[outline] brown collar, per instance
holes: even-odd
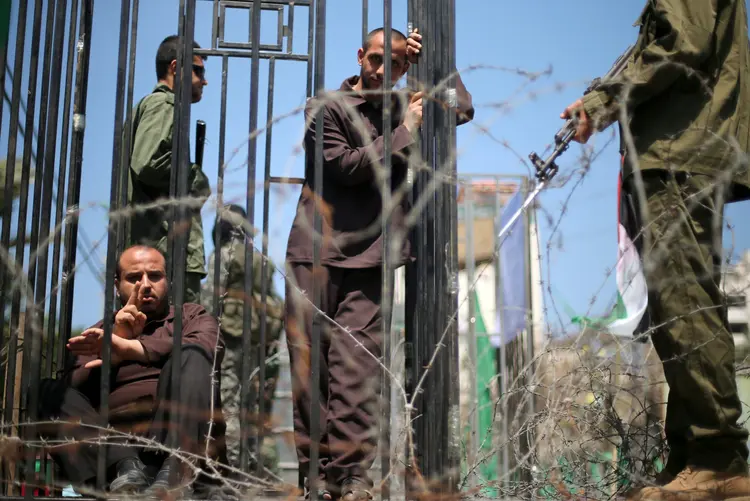
[[[354,85],[356,85],[359,80],[359,75],[354,75],[344,80],[341,86],[340,85],[340,90],[345,93],[345,97],[349,103],[353,106],[358,106],[367,102],[363,95],[354,89]]]

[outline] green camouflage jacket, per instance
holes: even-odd
[[[129,185],[129,205],[136,208],[145,204],[152,204],[160,199],[169,197],[174,109],[174,94],[168,86],[161,84],[156,86],[153,92],[140,101],[133,112],[131,127],[132,146],[131,151]],[[187,272],[206,275],[204,240],[200,210],[206,199],[212,194],[208,179],[198,165],[190,163],[189,195],[196,198],[190,207],[191,220],[187,258]],[[158,207],[137,212],[129,221],[130,244],[139,243],[156,247],[166,254],[168,249],[169,213],[167,207]]]
[[[620,118],[615,102],[626,98],[628,123],[620,123],[628,127],[633,137],[636,156],[629,158],[642,169],[672,169],[715,176],[724,171],[738,190],[750,187],[750,172],[745,168],[737,168],[739,158],[747,151],[750,133],[750,80],[748,32],[745,0],[650,0],[634,25],[641,29],[634,50],[620,79],[616,83],[584,96],[584,108],[600,130]],[[632,172],[632,166],[628,166],[624,178]]]
[[[222,332],[226,335],[241,338],[243,329],[243,310],[246,296],[244,291],[245,263],[245,242],[240,239],[234,239],[221,247],[219,300],[221,313],[219,319]],[[279,338],[283,325],[283,301],[276,292],[273,284],[274,266],[269,258],[266,267],[266,302],[265,306],[266,318],[266,342],[271,342]],[[253,253],[253,287],[251,309],[252,314],[251,321],[252,339],[254,343],[258,343],[260,339],[261,312],[263,311],[262,294],[262,256],[256,249]],[[214,272],[215,252],[211,252],[208,262],[208,274],[202,286],[201,301],[208,311],[214,312]]]

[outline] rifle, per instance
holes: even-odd
[[[204,152],[204,148],[206,133],[206,123],[202,120],[197,120],[196,125],[196,133],[195,156],[195,163],[202,167],[203,161]]]
[[[521,215],[555,176],[559,169],[555,160],[567,150],[572,140],[575,136],[578,123],[577,117],[574,116],[567,120],[554,136],[555,148],[543,161],[536,152],[529,153],[529,158],[536,169],[536,177],[539,181],[532,192],[526,198],[523,204],[513,216],[500,231],[498,235],[499,241]],[[618,58],[607,73],[602,77],[595,78],[584,92],[584,95],[598,89],[603,85],[620,75],[627,65],[628,61],[636,46],[631,45]]]
[[[555,147],[547,158],[543,160],[533,151],[529,156],[537,171],[536,176],[541,182],[550,181],[558,171],[558,167],[555,162],[558,157],[568,149],[569,145],[576,133],[578,122],[577,117],[570,117],[554,136],[555,143]],[[615,62],[608,72],[602,77],[596,77],[582,95],[586,95],[595,90],[599,89],[603,83],[607,83],[619,75],[625,68],[628,60],[634,49],[634,45],[631,45]]]

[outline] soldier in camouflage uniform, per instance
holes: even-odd
[[[135,108],[130,125],[132,144],[130,160],[129,206],[136,209],[146,204],[154,204],[169,197],[172,156],[172,141],[175,97],[173,92],[179,36],[169,36],[160,44],[156,57],[156,70],[158,83],[153,92],[142,99]],[[189,207],[190,221],[184,302],[200,303],[200,281],[206,274],[203,230],[200,210],[211,192],[208,180],[199,165],[191,164],[185,167],[189,169]],[[156,207],[145,210],[138,210],[129,221],[129,244],[139,244],[155,247],[167,256],[169,242],[175,231],[170,235],[169,213],[166,207]],[[207,84],[203,62],[205,57],[193,56],[192,103],[200,102],[203,87]]]
[[[246,211],[237,205],[227,205],[219,216],[213,230],[214,241],[218,238],[221,255],[220,261],[219,322],[226,346],[222,367],[221,382],[222,407],[226,423],[227,456],[230,466],[240,468],[240,418],[241,363],[252,363],[251,354],[242,352],[243,310],[247,298],[245,294],[245,248],[247,244],[245,237]],[[271,435],[271,414],[274,394],[279,372],[279,340],[283,326],[283,301],[275,291],[272,280],[274,271],[273,263],[268,260],[266,267],[265,307],[263,303],[262,271],[263,257],[257,250],[253,252],[253,280],[251,330],[253,353],[260,343],[262,314],[265,310],[266,327],[265,368],[265,383],[262,395],[264,415],[257,420],[257,407],[242,421],[251,428],[251,441],[255,434],[252,425],[258,422],[264,423],[264,437],[261,454],[264,467],[275,474],[277,470],[276,444]],[[209,256],[208,275],[203,287],[202,298],[204,306],[210,311],[214,311],[214,279],[215,251]],[[256,367],[251,366],[249,372],[257,396],[259,374]]]
[[[622,193],[635,199],[642,237],[638,239],[647,284],[652,341],[663,365],[669,389],[665,434],[670,450],[667,466],[656,482],[662,486],[644,488],[637,495],[639,499],[747,499],[749,495],[747,431],[739,422],[742,410],[736,386],[733,338],[729,331],[726,307],[720,285],[724,204],[747,198],[750,181],[746,155],[750,141],[750,54],[745,0],[649,0],[636,24],[641,29],[634,50],[620,78],[574,103],[562,113],[561,118],[579,117],[576,141],[586,142],[595,130],[601,130],[618,120],[625,140],[623,147]]]

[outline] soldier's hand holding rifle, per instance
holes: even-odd
[[[577,142],[584,144],[588,141],[593,134],[594,130],[591,124],[589,117],[584,109],[582,100],[578,99],[574,103],[570,105],[561,113],[560,118],[565,119],[570,119],[577,115],[578,120],[577,122],[576,133],[573,139]]]

